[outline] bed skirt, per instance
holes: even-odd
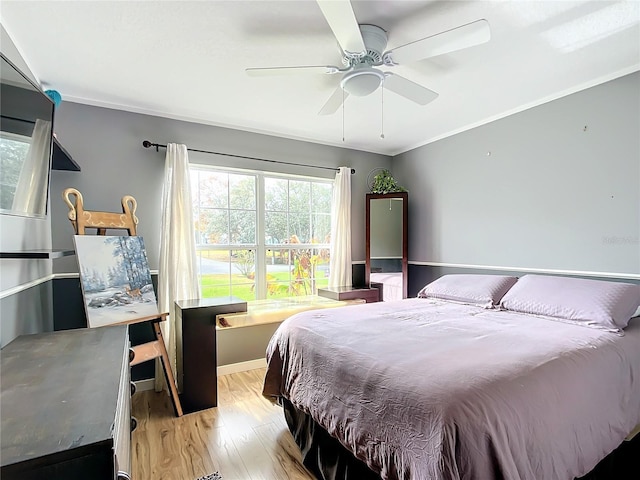
[[[293,406],[286,398],[280,398],[284,411],[286,421],[296,443],[301,450],[304,466],[319,479],[326,480],[381,480],[380,476],[372,472],[365,463],[357,459],[337,440],[331,436],[307,414]]]
[[[293,406],[287,399],[281,397],[280,401],[283,407],[286,421],[296,443],[301,450],[304,466],[319,480],[381,480],[381,477],[370,470],[365,463],[357,459],[337,440],[331,436],[307,414]],[[620,480],[640,478],[640,467],[636,460],[640,455],[640,435],[636,435],[631,441],[626,441],[599,463],[593,471],[577,480]]]

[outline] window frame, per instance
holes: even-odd
[[[190,174],[195,170],[252,176],[256,179],[255,189],[256,211],[256,244],[198,244],[196,238],[196,251],[214,251],[255,250],[255,275],[254,282],[255,300],[268,299],[267,284],[267,251],[276,249],[285,250],[310,249],[325,249],[329,251],[329,258],[331,258],[331,253],[330,243],[266,243],[266,202],[265,179],[270,178],[318,183],[328,184],[333,191],[334,185],[334,179],[265,171],[260,170],[235,168],[196,163],[189,163]],[[288,206],[290,192],[287,190],[287,216],[290,212]],[[196,204],[194,196],[199,192],[192,192],[192,203]],[[198,277],[201,282],[200,264],[198,265]],[[231,277],[229,277],[229,284],[233,296]],[[310,217],[315,214],[311,209],[308,213]],[[311,191],[311,203],[313,200],[313,192]],[[227,211],[232,210],[228,204]],[[234,272],[231,266],[230,275]],[[199,197],[197,203],[200,208]],[[289,227],[289,218],[286,223]],[[328,214],[331,218],[331,210]]]

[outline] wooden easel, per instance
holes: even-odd
[[[121,199],[123,213],[118,213],[84,210],[82,193],[73,188],[68,188],[63,191],[63,199],[69,208],[68,217],[72,224],[77,235],[85,235],[85,228],[96,228],[98,235],[106,235],[107,229],[126,230],[131,237],[137,235],[138,218],[134,215],[137,205],[136,199],[128,194]],[[147,322],[151,324],[155,337],[153,341],[131,347],[130,365],[133,366],[156,358],[160,358],[176,416],[182,416],[183,412],[165,344],[159,323],[165,320],[169,313],[162,313],[156,316],[146,317],[124,322],[128,324]],[[71,201],[70,196],[75,196],[75,203]]]

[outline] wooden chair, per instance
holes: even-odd
[[[76,188],[68,188],[63,191],[63,199],[69,208],[68,217],[77,235],[85,235],[87,228],[96,228],[98,235],[106,235],[107,229],[126,230],[130,236],[136,236],[138,219],[135,215],[137,204],[136,199],[128,194],[121,199],[123,213],[84,210],[83,195]],[[156,317],[150,318],[146,317],[125,322],[129,324],[148,322],[152,325],[155,340],[131,347],[130,365],[133,366],[156,358],[160,358],[176,416],[182,416],[183,412],[160,325],[166,318],[169,313],[161,313]],[[74,203],[69,197],[74,196]]]

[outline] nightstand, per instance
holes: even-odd
[[[366,303],[373,303],[379,301],[379,290],[376,288],[361,288],[349,286],[343,286],[337,287],[318,288],[318,295],[323,297],[341,301],[345,300],[362,299],[366,301]]]

